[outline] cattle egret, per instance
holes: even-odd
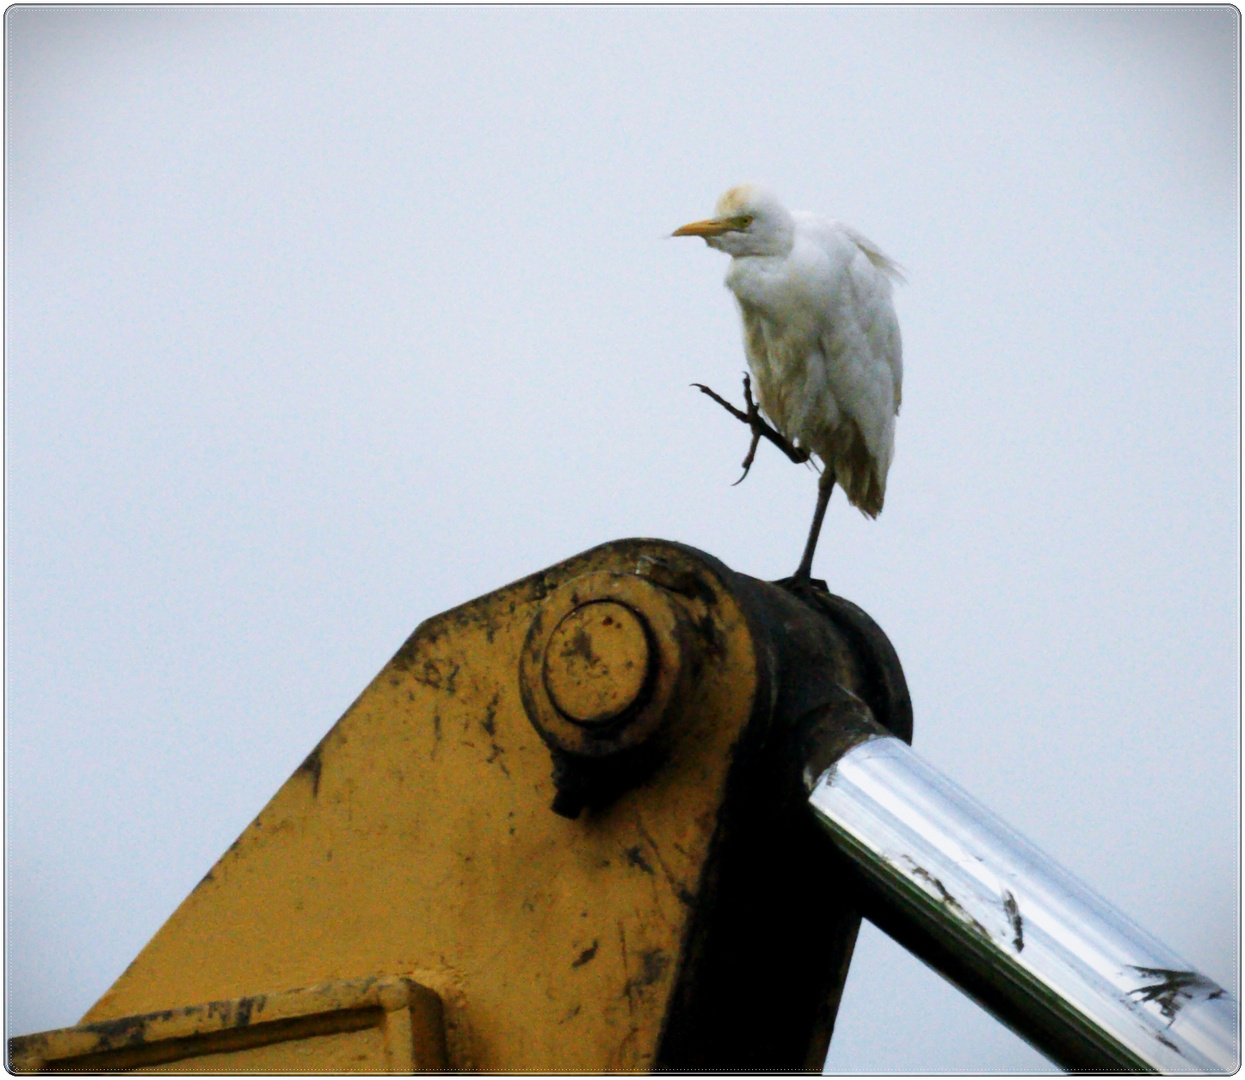
[[[901,401],[902,355],[900,332],[892,301],[892,281],[902,279],[897,266],[866,238],[840,222],[812,214],[787,211],[769,191],[747,183],[728,190],[718,202],[715,217],[681,226],[673,236],[701,236],[709,246],[732,255],[725,283],[735,296],[742,316],[747,361],[758,396],[753,403],[749,378],[745,377],[746,412],[734,408],[707,387],[698,387],[751,426],[754,439],[744,463],[745,477],[761,436],[768,438],[799,463],[815,454],[823,463],[815,514],[795,580],[810,579],[814,551],[833,486],[837,481],[851,503],[871,518],[881,511],[893,452],[895,420]],[[774,425],[767,424],[758,411],[757,404]]]

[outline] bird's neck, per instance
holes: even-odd
[[[776,293],[782,290],[787,270],[785,257],[776,255],[747,255],[733,257],[726,278],[726,284],[740,300],[763,308],[769,308]]]

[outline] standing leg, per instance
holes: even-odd
[[[793,581],[810,580],[813,559],[824,517],[835,482],[835,472],[827,465],[819,478],[818,500],[801,562],[793,577]]]

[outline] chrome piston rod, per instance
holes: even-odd
[[[1235,1072],[1238,1059],[1236,999],[1117,911],[891,735],[875,735],[855,744],[818,775],[807,777],[810,805],[837,845],[870,883],[865,914],[950,979],[1043,1053],[1068,1070],[1169,1072]]]

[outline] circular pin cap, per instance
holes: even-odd
[[[633,574],[594,571],[564,583],[546,597],[531,624],[520,657],[520,695],[530,720],[552,750],[582,758],[598,759],[630,752],[652,741],[663,728],[684,676],[683,616],[669,592]]]
[[[561,620],[550,636],[545,651],[543,677],[552,703],[568,720],[587,725],[607,724],[621,715],[639,699],[650,674],[651,654],[644,623],[632,610],[615,601],[597,601],[575,608]]]

